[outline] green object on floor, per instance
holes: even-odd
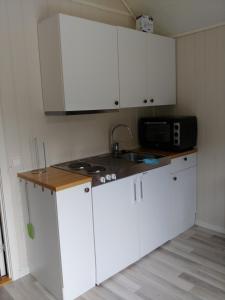
[[[27,226],[28,236],[32,239],[34,239],[35,236],[34,227],[32,223],[31,223],[27,224]]]

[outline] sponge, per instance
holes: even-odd
[[[147,158],[143,160],[143,163],[148,164],[155,165],[159,163],[159,159],[151,158]]]

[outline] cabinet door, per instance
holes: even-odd
[[[119,70],[120,92],[120,105],[122,108],[131,107],[135,107],[147,105],[148,104],[144,102],[147,98],[147,42],[146,33],[130,29],[118,27],[118,39],[119,61]]]
[[[117,29],[112,26],[70,16],[60,15],[60,24],[61,42],[62,60],[65,100],[65,107],[67,111],[80,110],[90,110],[113,109],[118,108],[119,94],[118,69],[117,36]]]
[[[97,283],[99,284],[136,261],[139,257],[139,246],[138,231],[137,216],[136,187],[136,176],[132,176],[127,178],[123,179],[93,188],[94,227],[95,239],[96,255]]]
[[[192,167],[173,174],[171,174],[171,187],[173,194],[173,200],[172,211],[173,215],[171,220],[172,230],[172,234],[171,238],[173,238],[180,234],[194,225],[195,221],[196,207],[196,167]]]
[[[67,300],[73,299],[79,296],[95,285],[95,262],[94,247],[93,224],[91,189],[91,184],[87,183],[76,187],[57,192],[57,202],[58,220],[60,245],[63,280],[63,291],[64,299]]]
[[[153,250],[160,246],[164,243],[169,240],[170,236],[170,225],[169,227],[171,216],[171,198],[169,195],[169,182],[170,178],[169,169],[167,166],[165,167],[155,169],[143,174],[140,178],[140,186],[141,184],[140,193],[139,217],[140,227],[140,235],[141,253],[141,257],[145,256]]]
[[[175,41],[174,39],[161,36],[153,34],[148,34],[148,94],[149,100],[152,105],[168,105],[176,103],[176,73],[175,50]]]

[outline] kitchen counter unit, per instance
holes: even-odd
[[[136,153],[141,153],[162,155],[163,157],[160,158],[158,164],[152,164],[136,163],[128,161],[124,159],[116,159],[107,154],[108,155],[101,155],[95,158],[95,163],[98,163],[100,165],[106,165],[113,166],[117,171],[117,179],[118,179],[144,172],[170,164],[172,159],[178,158],[184,156],[196,153],[198,149],[194,149],[182,152],[166,151],[148,148],[139,148],[132,151]],[[87,183],[93,180],[91,176],[88,176],[79,174],[79,171],[75,172],[70,172],[59,169],[52,167],[48,167],[46,173],[36,174],[32,173],[32,171],[18,173],[18,177],[27,181],[28,181],[55,192]],[[91,160],[89,157],[88,161]]]
[[[52,167],[48,167],[46,173],[36,174],[32,173],[32,171],[22,173],[18,173],[18,177],[27,181],[32,182],[40,186],[48,189],[52,191],[60,191],[69,188],[84,184],[85,183],[91,182],[91,177],[81,175],[76,173],[72,173],[61,170]]]
[[[27,249],[30,274],[58,300],[71,300],[76,298],[91,288],[95,286],[95,263],[92,206],[91,178],[49,167],[46,173],[40,174],[33,174],[32,171],[18,174],[18,176],[21,180],[20,184],[21,194],[24,200],[27,204],[26,224],[32,224],[32,235],[30,235],[28,230],[25,231],[27,243]]]
[[[144,148],[139,148],[135,150],[135,152],[140,153],[145,153],[156,154],[164,156],[168,158],[169,159],[173,159],[188,155],[192,154],[197,153],[197,149],[196,148],[189,150],[179,152],[171,151],[161,150],[149,148],[146,148],[142,147]]]
[[[129,152],[122,152],[117,158],[110,153],[77,161],[67,162],[73,166],[79,162],[83,166],[88,163],[87,169],[92,171],[104,169],[104,171],[88,175],[78,173],[79,171],[70,172],[53,167],[47,168],[47,172],[42,174],[33,174],[32,171],[18,174],[22,194],[27,203],[27,217],[26,224],[32,224],[33,230],[32,236],[27,232],[27,247],[30,273],[58,300],[70,300],[75,299],[96,285],[101,283],[140,259],[194,225],[196,214],[196,181],[197,159],[196,150],[186,151],[177,153],[144,148],[140,148]],[[92,180],[96,175],[101,183],[94,185]],[[142,162],[144,158],[149,159],[148,164]],[[147,155],[138,155],[146,152]]]

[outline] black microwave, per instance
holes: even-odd
[[[190,149],[196,146],[197,140],[197,118],[194,116],[187,116],[183,117],[179,116],[180,117],[154,117],[140,118],[138,127],[139,133],[139,139],[140,145],[144,147],[148,147],[165,150],[170,150],[181,151]]]

